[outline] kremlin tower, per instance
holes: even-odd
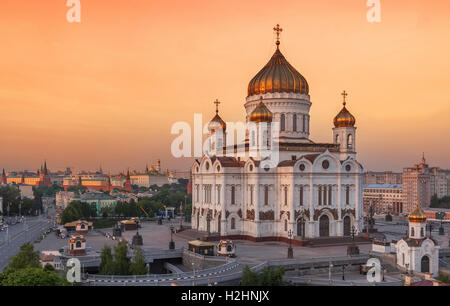
[[[42,170],[40,172],[40,178],[38,182],[36,184],[37,187],[45,186],[49,186],[48,187],[52,185],[48,171],[46,162],[45,160],[43,168],[41,167]]]
[[[3,169],[2,174],[0,180],[0,184],[7,184],[7,178],[5,173],[5,169]]]

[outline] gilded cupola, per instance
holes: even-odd
[[[410,214],[408,216],[409,221],[415,223],[425,223],[427,218],[425,213],[420,209],[419,205],[419,201],[417,199],[417,206],[415,210]]]
[[[343,108],[342,109],[334,119],[333,121],[334,125],[336,128],[345,127],[354,127],[356,120],[354,116],[348,111],[346,107],[346,103],[345,99],[348,94],[344,91],[342,94],[344,98],[343,104]]]
[[[263,102],[261,96],[261,99],[259,103],[254,110],[250,113],[249,118],[250,121],[255,122],[271,122],[273,117],[272,113],[266,106]]]
[[[291,93],[309,94],[309,87],[305,78],[288,62],[279,49],[279,35],[282,30],[278,24],[274,29],[277,34],[277,43],[276,41],[277,48],[271,59],[269,61],[250,82],[248,86],[248,96],[270,93],[278,93],[282,92]]]

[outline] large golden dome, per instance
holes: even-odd
[[[292,66],[288,62],[278,48],[278,42],[277,49],[270,60],[254,78],[250,82],[248,86],[248,96],[270,93],[281,92],[288,92],[305,94],[309,94],[309,87],[305,78]]]
[[[255,122],[271,122],[273,117],[272,113],[266,106],[262,101],[262,97],[260,102],[256,107],[250,114],[249,116],[249,120]]]
[[[336,128],[345,127],[354,127],[356,120],[354,116],[347,110],[346,105],[345,107],[346,103],[345,101],[343,104],[344,105],[342,109],[334,119],[333,122]]]

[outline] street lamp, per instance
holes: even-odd
[[[331,284],[331,276],[333,264],[332,263],[330,259],[329,264],[329,284]]]
[[[292,259],[293,257],[292,240],[293,232],[290,228],[288,232],[289,243],[288,252],[288,256],[287,254],[288,259]]]
[[[171,250],[175,249],[175,242],[173,241],[173,237],[174,227],[172,223],[170,226],[171,241],[169,243],[169,249]]]

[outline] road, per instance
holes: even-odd
[[[13,225],[9,225],[7,231],[6,229],[0,232],[0,271],[7,267],[10,257],[18,253],[21,245],[34,241],[38,238],[49,228],[53,226],[51,219],[47,219],[46,215],[42,215],[38,217],[26,217],[24,222]],[[49,215],[53,215],[55,211],[49,210]]]

